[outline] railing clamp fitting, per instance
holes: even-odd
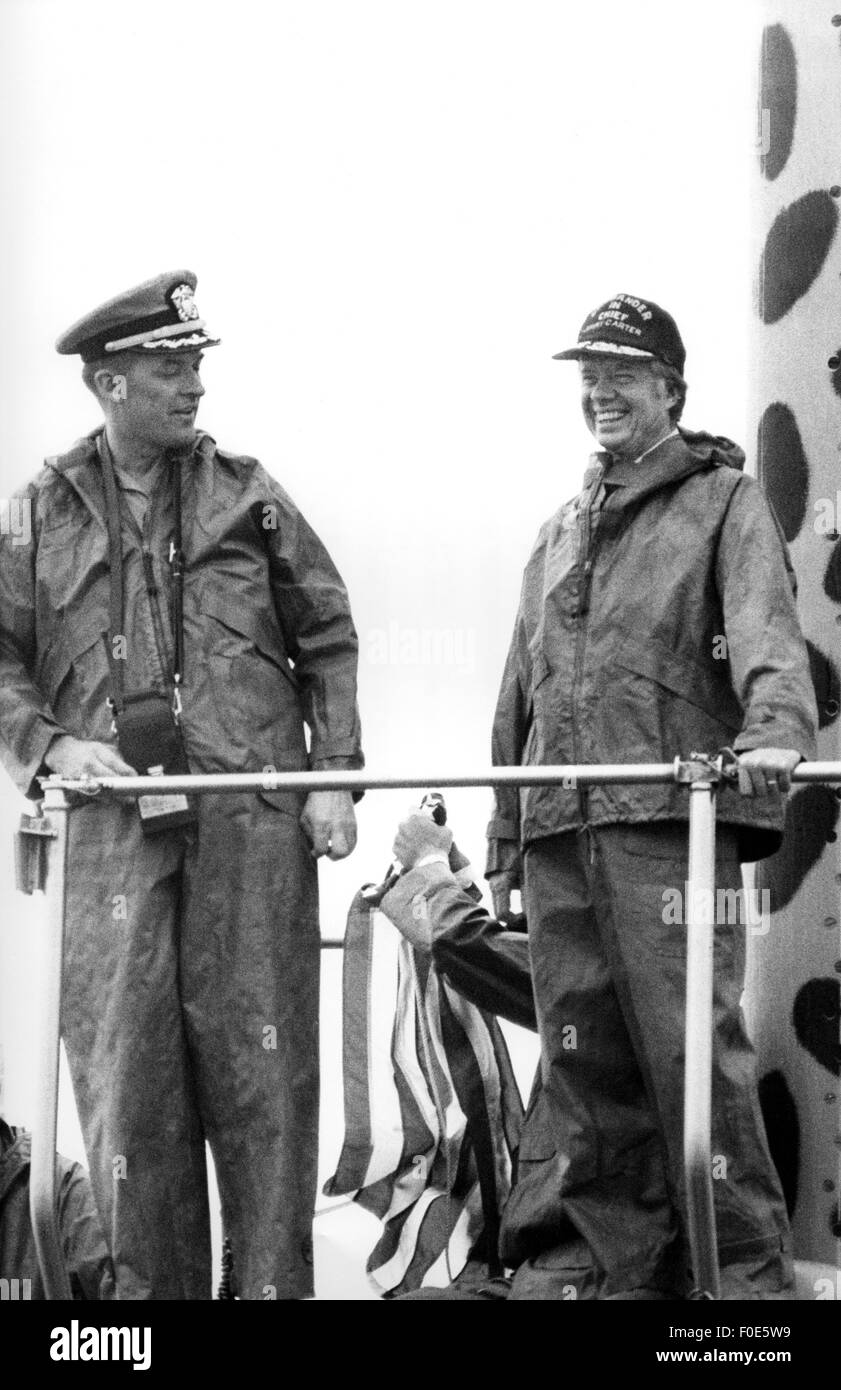
[[[688,758],[684,759],[678,756],[674,761],[675,781],[680,784],[691,784],[701,781],[717,786],[720,781],[734,782],[738,777],[738,757],[732,749],[726,747],[716,756],[698,752],[691,752]]]

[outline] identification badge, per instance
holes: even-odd
[[[186,795],[174,793],[151,794],[140,795],[137,801],[138,809],[144,833],[150,834],[165,829],[193,823],[196,817]],[[163,775],[163,766],[158,766],[147,769],[150,776]]]

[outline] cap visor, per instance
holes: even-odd
[[[627,345],[604,342],[591,342],[583,344],[579,343],[574,347],[553,355],[553,360],[573,360],[589,354],[617,356],[629,356],[652,360],[656,354]]]

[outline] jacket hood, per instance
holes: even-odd
[[[704,433],[696,433],[680,430],[677,434],[666,439],[639,462],[619,458],[612,462],[609,455],[602,452],[594,456],[607,465],[606,482],[621,493],[623,505],[634,503],[665,486],[669,486],[695,473],[718,467],[729,467],[741,473],[745,460],[745,452],[729,439]]]
[[[696,432],[680,429],[680,436],[691,450],[702,455],[710,462],[731,467],[739,471],[743,471],[746,457],[745,452],[741,447],[725,436],[716,436],[704,431]]]

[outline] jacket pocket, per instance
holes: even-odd
[[[67,621],[39,655],[35,670],[35,682],[55,713],[58,698],[62,688],[75,666],[87,653],[91,653],[85,665],[96,662],[98,677],[107,669],[107,631],[100,617],[84,622]],[[101,642],[103,646],[100,671],[95,649]],[[97,678],[96,685],[101,683]]]
[[[204,597],[203,611],[239,638],[243,638],[286,677],[294,690],[298,690],[298,683],[288,660],[279,627],[261,610],[235,603],[223,595],[211,594]],[[239,655],[238,651],[232,650],[230,656]],[[218,655],[225,655],[223,650]]]
[[[260,789],[258,795],[260,800],[274,810],[299,819],[302,812],[305,796],[304,791],[271,791]]]
[[[38,539],[38,553],[39,559],[72,545],[78,545],[83,549],[89,540],[90,528],[94,523],[89,513],[82,509],[71,506],[61,511],[53,511],[43,520]]]
[[[614,658],[614,663],[622,669],[649,679],[699,709],[713,719],[729,728],[735,733],[742,727],[743,713],[738,700],[728,683],[688,655],[679,655],[654,637],[647,637],[643,643],[635,634],[625,638]]]
[[[531,685],[532,695],[541,686],[551,673],[551,669],[547,660],[542,651],[538,649],[532,653],[532,680]]]
[[[200,645],[202,660],[193,691],[196,721],[191,730],[191,746],[205,750],[199,756],[224,756],[230,766],[245,768],[270,766],[282,770],[308,766],[303,715],[297,682],[286,657],[281,634],[270,613],[248,606],[247,594],[239,604],[219,593],[208,595],[202,607]],[[298,799],[294,793],[277,794]]]
[[[530,667],[530,682],[527,694],[527,714],[529,718],[533,718],[537,693],[551,674],[551,669],[539,642],[532,643],[529,651]]]

